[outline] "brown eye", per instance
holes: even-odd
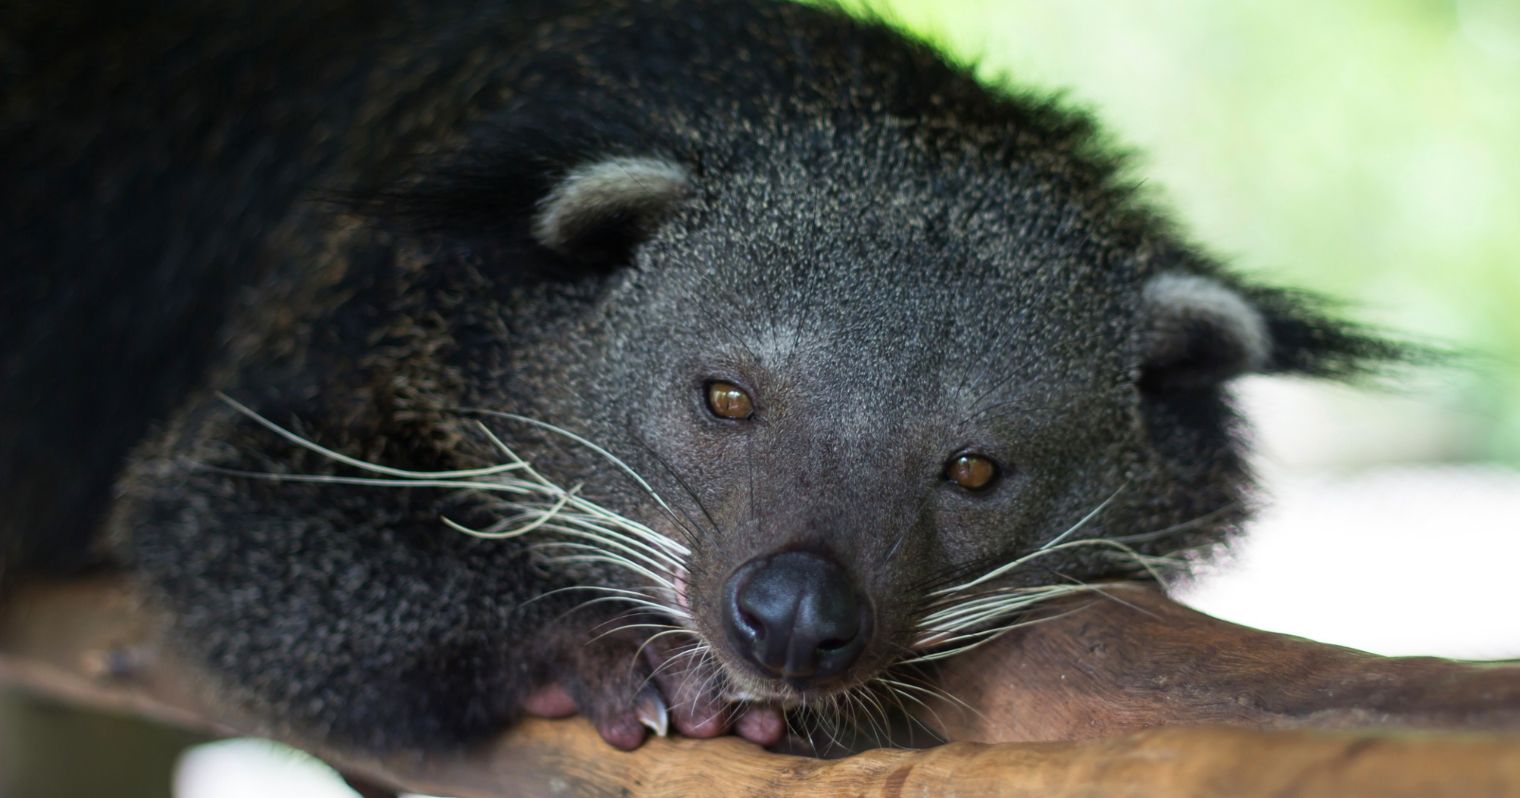
[[[745,390],[732,383],[721,381],[708,382],[706,399],[709,410],[717,417],[736,420],[749,419],[753,414],[753,401]]]
[[[963,453],[952,458],[945,466],[945,477],[966,490],[975,491],[983,490],[991,485],[998,475],[998,467],[991,459],[972,453]]]

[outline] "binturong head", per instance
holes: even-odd
[[[819,129],[767,141],[766,157],[705,168],[665,156],[621,157],[571,168],[538,209],[538,240],[570,256],[582,236],[598,259],[611,239],[624,242],[577,312],[546,314],[518,372],[553,375],[513,392],[534,398],[532,413],[575,430],[630,464],[675,511],[665,512],[636,490],[621,491],[588,460],[563,475],[689,549],[663,589],[728,696],[803,704],[886,679],[890,669],[964,650],[1038,614],[1039,603],[1117,576],[1146,576],[1176,564],[1178,554],[1219,541],[1246,515],[1249,480],[1225,386],[1243,374],[1279,371],[1344,373],[1392,350],[1324,318],[1300,297],[1248,285],[1220,271],[1139,206],[1077,179],[1084,165],[1073,152],[1021,153],[993,144],[931,148],[910,131]]]

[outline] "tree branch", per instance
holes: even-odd
[[[878,749],[832,762],[770,753],[738,740],[655,739],[634,754],[614,752],[580,721],[527,721],[479,750],[455,756],[397,756],[380,759],[314,746],[307,749],[351,773],[393,788],[473,798],[498,795],[849,795],[1040,796],[1175,794],[1394,796],[1520,794],[1520,667],[1466,665],[1430,659],[1392,660],[1236,627],[1178,607],[1152,591],[1129,587],[1060,620],[1030,627],[953,661],[944,681],[981,713],[937,706],[944,731],[959,741],[928,750]],[[222,734],[267,734],[271,731],[219,706],[190,670],[155,654],[153,626],[122,584],[103,580],[29,589],[9,599],[0,615],[0,684],[20,685],[95,708],[132,713]],[[1375,727],[1387,725],[1490,730],[1482,733],[1398,733]],[[1235,728],[1149,728],[1178,723],[1232,724]],[[1074,742],[964,742],[1038,739]]]

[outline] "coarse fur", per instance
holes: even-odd
[[[93,559],[130,571],[172,622],[176,643],[234,697],[305,734],[372,749],[468,744],[510,723],[534,689],[559,683],[605,730],[649,698],[650,684],[698,700],[817,704],[870,684],[924,690],[900,669],[989,639],[1047,597],[1166,564],[1166,557],[1220,541],[1247,516],[1250,482],[1226,383],[1245,372],[1347,377],[1398,355],[1398,349],[1328,316],[1311,297],[1244,282],[1223,270],[1132,191],[1088,119],[1040,96],[996,91],[883,24],[766,0],[363,3],[158,3],[150,14],[9,7],[0,14],[0,169],[5,182],[0,374],[0,571],[54,570]],[[757,674],[724,643],[719,599],[728,576],[747,561],[790,548],[823,552],[842,564],[874,606],[875,634],[857,664],[835,683],[803,688]],[[970,493],[943,478],[946,460],[968,450],[997,461],[1002,472],[990,489]],[[749,422],[714,418],[701,398],[713,379],[743,386],[755,403]]]

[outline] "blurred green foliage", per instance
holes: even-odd
[[[1520,462],[1520,0],[1172,0],[1133,3],[1116,0],[848,0],[891,18],[976,68],[988,82],[1067,90],[1068,100],[1093,110],[1120,143],[1143,154],[1136,171],[1199,239],[1238,267],[1273,280],[1349,299],[1361,319],[1473,353],[1473,359],[1434,387],[1433,400],[1476,420],[1477,434],[1457,447],[1462,457]]]

